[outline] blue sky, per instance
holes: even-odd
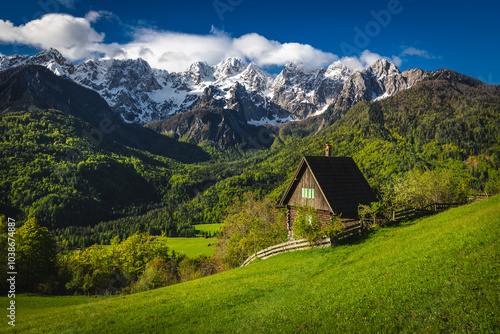
[[[74,63],[91,57],[144,58],[154,67],[175,71],[184,70],[192,61],[203,60],[213,64],[228,56],[239,56],[271,70],[278,68],[288,61],[297,61],[313,67],[327,66],[338,59],[353,67],[365,67],[378,56],[393,60],[401,70],[418,67],[428,70],[449,68],[491,83],[500,84],[500,67],[498,63],[500,27],[498,16],[500,5],[495,1],[384,0],[380,1],[357,0],[345,1],[264,1],[258,0],[148,1],[30,0],[0,3],[0,53],[5,55],[20,54],[32,54],[46,47],[55,47]]]

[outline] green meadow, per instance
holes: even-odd
[[[189,257],[194,257],[198,255],[204,254],[210,256],[214,254],[215,250],[215,244],[218,240],[211,238],[207,239],[203,238],[193,238],[173,237],[169,237],[166,241],[167,246],[172,250],[172,249],[178,254],[184,254]],[[207,246],[210,244],[212,246]]]
[[[500,330],[500,195],[488,199],[431,216],[389,227],[376,229],[371,233],[334,248],[292,252],[253,262],[249,266],[184,283],[132,295],[109,297],[46,297],[22,295],[16,297],[16,328],[8,328],[5,316],[2,331],[12,333],[317,333],[424,333],[459,332],[494,333]],[[9,299],[3,297],[0,301],[4,312]]]
[[[195,230],[200,231],[209,232],[213,234],[219,230],[222,225],[221,223],[215,223],[213,224],[201,224],[193,225],[195,229]]]

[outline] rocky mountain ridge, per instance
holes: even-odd
[[[156,120],[168,119],[174,115],[197,108],[217,107],[236,111],[241,122],[253,125],[271,124],[277,125],[290,121],[300,120],[323,113],[332,104],[334,112],[341,116],[351,106],[360,101],[370,101],[391,96],[425,79],[430,73],[419,69],[409,70],[402,72],[392,63],[384,59],[379,59],[369,67],[361,71],[353,71],[338,61],[328,67],[310,70],[299,64],[289,63],[284,66],[282,71],[274,78],[252,63],[248,64],[239,58],[229,58],[213,66],[205,62],[195,62],[187,71],[175,73],[151,68],[147,62],[141,59],[127,60],[108,59],[92,60],[76,65],[68,61],[56,49],[47,49],[34,56],[0,56],[0,71],[22,65],[43,65],[58,75],[69,78],[76,82],[99,93],[108,103],[113,111],[119,113],[124,120],[131,123],[143,124]]]

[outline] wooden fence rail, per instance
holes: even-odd
[[[405,218],[410,219],[416,218],[438,212],[446,210],[450,208],[455,207],[476,201],[484,198],[488,198],[487,194],[486,196],[471,196],[468,201],[469,202],[463,203],[438,203],[430,204],[420,209],[412,208],[404,209],[392,212],[392,221],[399,221]]]
[[[312,243],[305,239],[295,240],[290,241],[275,245],[262,250],[255,253],[246,259],[241,266],[242,267],[247,265],[254,260],[258,258],[262,259],[266,259],[270,257],[281,253],[307,249],[314,248],[319,248],[328,247],[332,245],[329,237],[321,239],[319,242],[312,242]]]
[[[474,202],[479,200],[486,199],[491,196],[490,194],[486,193],[483,195],[481,195],[469,196],[468,201],[470,203]]]
[[[247,265],[257,258],[265,259],[278,254],[286,252],[309,249],[312,248],[321,248],[331,246],[331,242],[330,238],[323,238],[320,242],[312,243],[306,240],[306,239],[294,240],[271,246],[255,253],[246,259],[241,266],[242,267]],[[422,209],[410,208],[392,212],[392,221],[395,222],[405,219],[411,219],[441,211],[454,207],[462,205],[467,203],[437,203],[428,205]],[[338,236],[338,240],[342,240],[358,234],[362,232],[365,226],[369,226],[372,222],[370,221],[352,220],[342,220],[345,228],[343,232]],[[470,203],[481,199],[488,198],[488,194],[481,196],[473,196],[469,197],[468,202]]]
[[[331,241],[329,237],[325,237],[318,242],[312,242],[312,243],[305,239],[295,240],[289,241],[266,248],[255,253],[246,259],[241,266],[245,266],[257,258],[264,259],[281,253],[314,248],[322,248],[331,246]],[[337,240],[342,240],[354,235],[359,235],[362,229],[362,225],[360,221],[351,219],[349,220],[343,220],[344,227],[344,231],[338,235]]]

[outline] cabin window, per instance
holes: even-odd
[[[311,188],[302,188],[302,196],[303,198],[307,198],[314,199],[315,197],[315,190]]]

